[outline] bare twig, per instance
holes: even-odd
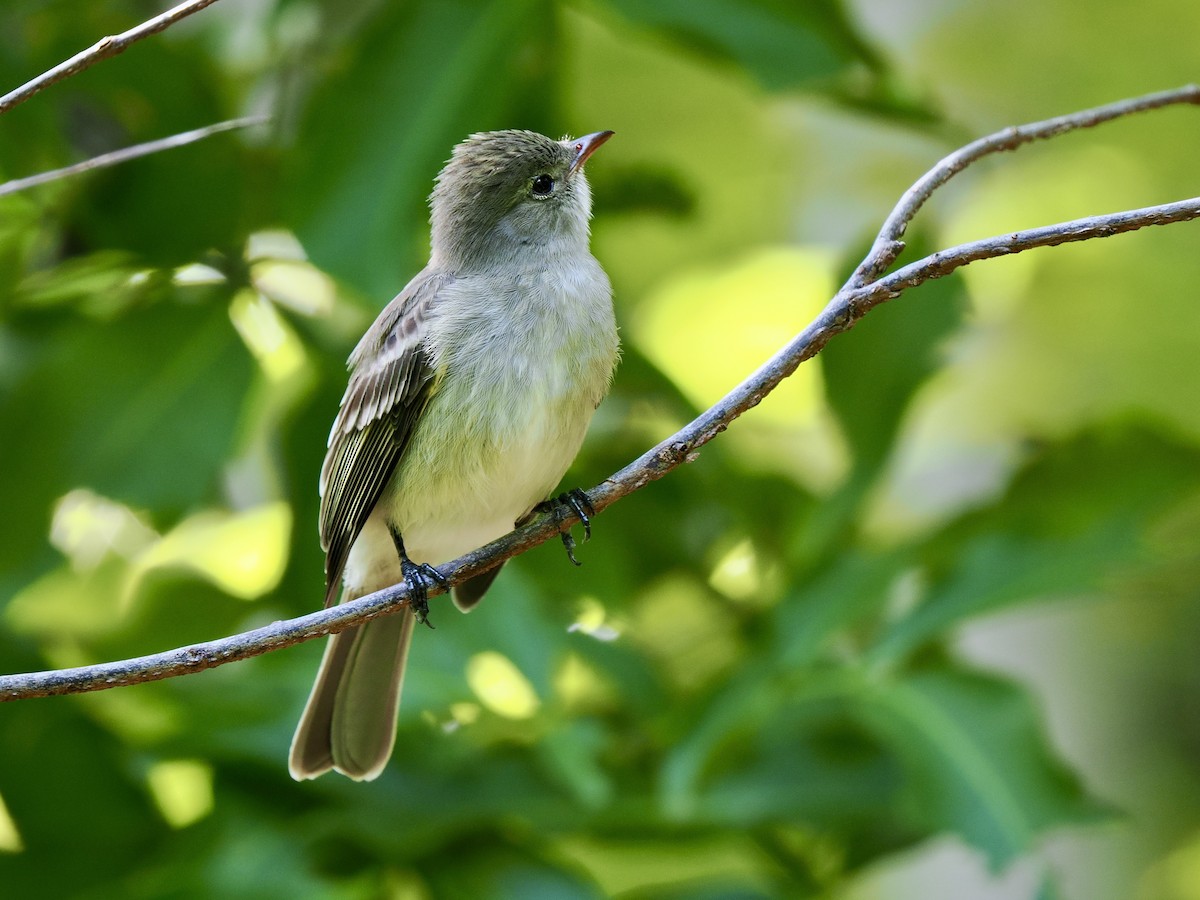
[[[250,116],[216,123],[201,128],[124,148],[97,156],[69,166],[6,182],[0,184],[0,197],[40,185],[97,169],[108,167],[151,154],[187,145],[227,131],[265,124],[270,121],[270,116]]]
[[[1132,114],[1180,104],[1200,104],[1200,85],[1187,85],[1180,88],[1128,99],[1039,122],[1008,128],[974,141],[943,158],[906,191],[883,224],[871,250],[847,281],[847,288],[859,287],[874,280],[894,262],[904,246],[901,240],[909,223],[936,189],[974,162],[994,153],[1014,150],[1027,143],[1053,137],[1070,131],[1093,127]]]
[[[217,0],[187,0],[169,10],[118,35],[104,37],[93,46],[79,53],[0,98],[0,115],[27,100],[38,92],[81,71],[102,60],[119,54],[135,42],[164,30],[178,21],[212,4]]]
[[[1189,87],[998,133],[947,157],[912,187],[897,206],[868,257],[817,318],[802,332],[709,410],[588,492],[597,513],[687,461],[739,416],[756,405],[803,362],[817,354],[833,336],[850,328],[870,309],[930,279],[941,277],[972,262],[1063,243],[1105,237],[1132,230],[1200,218],[1200,197],[1143,209],[1100,215],[988,238],[939,251],[881,278],[876,276],[894,260],[904,228],[933,190],[980,156],[1147,109],[1178,103],[1200,102],[1200,91]],[[349,603],[227,638],[144,657],[72,669],[0,677],[0,701],[97,690],[195,672],[318,637],[400,609],[407,605],[407,586],[398,585]],[[457,584],[555,536],[564,523],[544,514],[523,527],[440,568],[450,584]],[[442,588],[432,587],[429,594],[443,593]]]

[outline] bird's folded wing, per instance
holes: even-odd
[[[337,597],[342,573],[351,547],[382,494],[404,452],[415,425],[429,398],[435,374],[424,344],[427,320],[440,292],[453,283],[453,275],[428,269],[416,276],[379,316],[350,356],[351,377],[332,430],[320,478],[321,507],[319,523],[321,542],[326,552],[326,607]]]

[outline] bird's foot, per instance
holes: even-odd
[[[411,561],[405,556],[401,556],[401,569],[410,591],[409,606],[413,612],[418,623],[434,628],[428,617],[429,608],[428,601],[428,590],[435,584],[449,592],[450,586],[445,576],[434,566],[424,563],[418,564]]]
[[[597,513],[587,494],[582,489],[574,488],[561,494],[557,497],[542,504],[555,518],[560,525],[560,535],[569,560],[576,566],[582,565],[573,553],[577,545],[568,526],[564,531],[561,526],[566,517],[573,513],[584,527],[584,543],[591,539],[591,529],[590,518]]]
[[[451,588],[448,579],[434,566],[424,563],[414,563],[407,555],[401,534],[397,528],[389,523],[389,530],[399,556],[402,574],[410,590],[409,607],[413,612],[418,623],[434,628],[428,618],[428,590],[436,584],[448,592]]]

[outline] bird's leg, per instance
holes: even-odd
[[[410,589],[409,605],[419,623],[434,628],[428,618],[428,598],[427,593],[430,586],[436,583],[446,590],[450,588],[449,582],[439,570],[432,565],[424,563],[418,564],[411,561],[406,552],[401,534],[395,526],[389,523],[388,528],[400,559],[402,574]]]
[[[568,557],[575,566],[581,565],[574,554],[576,543],[569,529],[562,530],[561,525],[567,514],[572,513],[578,517],[584,528],[584,542],[590,540],[591,534],[590,517],[595,515],[596,511],[587,494],[582,489],[574,488],[561,494],[556,498],[547,501],[539,505],[551,513],[560,525],[560,535]]]

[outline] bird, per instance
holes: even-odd
[[[359,781],[375,780],[384,770],[394,747],[399,702],[409,648],[416,626],[428,618],[425,591],[443,578],[436,567],[507,533],[548,501],[579,450],[596,407],[607,394],[620,353],[610,280],[590,249],[591,193],[583,166],[613,131],[557,140],[528,130],[477,132],[457,145],[438,175],[430,198],[430,261],[381,312],[348,357],[349,381],[332,428],[320,477],[319,531],[325,556],[326,606],[355,599],[407,580],[412,598],[406,609],[332,634],[290,748],[289,773],[297,780],[312,779],[332,770]],[[500,570],[499,565],[454,587],[452,601],[464,612],[476,606]],[[558,495],[587,525],[590,506],[582,491]]]

